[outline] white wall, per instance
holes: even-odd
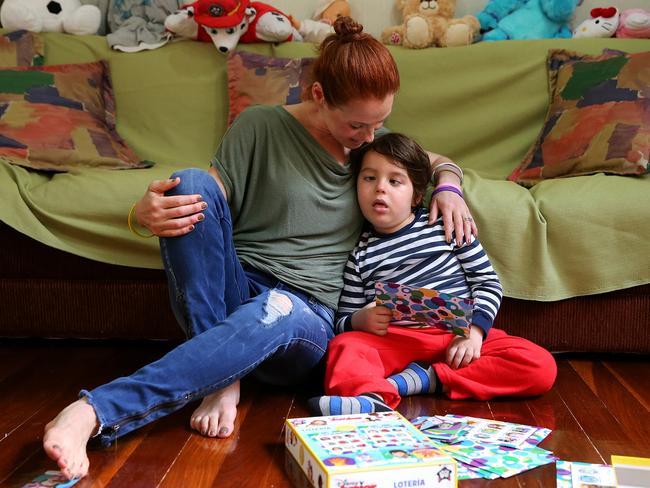
[[[395,0],[349,0],[352,18],[364,25],[364,30],[378,37],[384,28],[401,23],[400,13],[395,6]],[[615,6],[622,10],[629,8],[639,8],[650,9],[650,0],[585,0],[576,10],[573,25],[577,25],[589,16],[591,8]],[[299,20],[310,18],[318,1],[314,0],[268,0],[267,2]],[[489,0],[457,0],[456,16],[460,17],[464,15],[478,13]]]

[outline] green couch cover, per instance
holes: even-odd
[[[605,292],[650,283],[650,178],[595,175],[546,181],[529,189],[505,180],[535,139],[545,117],[548,100],[545,60],[549,48],[563,48],[585,53],[598,53],[605,47],[632,52],[650,50],[649,40],[598,39],[485,42],[462,48],[414,50],[391,48],[401,71],[402,85],[387,127],[414,136],[427,149],[450,156],[466,169],[465,195],[478,224],[480,238],[500,276],[507,297],[545,301]],[[135,267],[161,268],[157,239],[139,239],[129,232],[126,221],[129,208],[144,192],[150,180],[165,178],[177,169],[188,167],[205,168],[226,128],[228,100],[225,58],[210,45],[186,40],[152,51],[125,53],[111,51],[103,37],[45,33],[46,65],[108,59],[116,97],[118,130],[140,157],[157,162],[153,168],[133,170],[85,170],[55,174],[41,174],[0,161],[0,219],[20,232],[50,246],[98,261]],[[284,57],[314,56],[313,44],[289,43],[276,46],[269,44],[239,46],[258,53]]]

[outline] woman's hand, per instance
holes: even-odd
[[[201,212],[207,208],[207,203],[203,202],[200,194],[190,195],[165,196],[164,193],[181,183],[178,177],[174,179],[155,180],[150,183],[144,195],[135,204],[135,216],[139,224],[147,228],[155,235],[162,237],[172,237],[184,235],[193,230],[196,223],[203,220],[205,216]]]
[[[464,337],[458,336],[454,338],[447,349],[446,362],[451,368],[456,369],[466,366],[480,357],[480,353],[483,339],[483,330],[479,327],[471,324],[470,329],[469,337]]]
[[[352,330],[369,332],[381,336],[386,335],[388,330],[388,326],[392,317],[392,313],[388,308],[381,306],[377,307],[375,302],[371,302],[360,310],[353,313],[351,320]]]
[[[462,245],[464,240],[468,245],[472,240],[472,236],[477,236],[477,228],[473,219],[470,211],[463,198],[456,194],[450,191],[441,191],[432,197],[430,208],[430,216],[429,223],[433,223],[441,215],[442,215],[446,241],[451,243],[452,237],[452,230],[455,231],[456,242],[458,246]]]

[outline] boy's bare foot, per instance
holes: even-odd
[[[59,413],[56,418],[46,425],[43,440],[43,447],[48,456],[57,463],[63,475],[69,479],[85,477],[88,473],[89,462],[86,452],[87,441],[99,426],[94,409],[85,399],[80,399],[68,406]]]
[[[238,379],[237,381],[226,387],[214,393],[203,398],[201,405],[196,409],[192,415],[190,422],[191,427],[203,435],[210,437],[217,437],[224,438],[229,436],[234,431],[234,423],[237,413],[237,406],[239,401],[240,391],[240,383]]]

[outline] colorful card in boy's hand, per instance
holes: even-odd
[[[468,336],[471,322],[474,300],[451,295],[431,289],[413,287],[387,282],[377,282],[375,286],[376,298],[376,304],[389,308],[392,312],[393,318],[392,323],[396,325],[434,327],[440,328],[461,336]]]

